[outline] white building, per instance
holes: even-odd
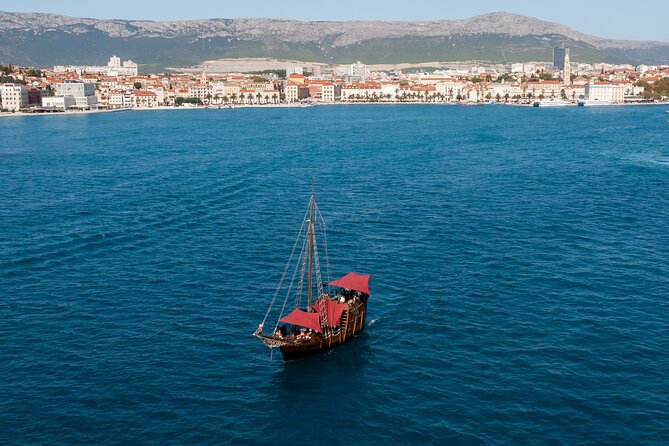
[[[381,95],[388,98],[389,94],[391,99],[395,100],[395,96],[399,94],[400,88],[400,84],[396,82],[380,82],[381,91]]]
[[[296,83],[288,83],[285,87],[284,91],[285,95],[285,100],[289,103],[298,101],[298,97],[299,85]]]
[[[381,98],[382,90],[380,83],[354,83],[345,85],[341,91],[341,101],[348,101],[367,100],[371,98]]]
[[[117,76],[122,75],[132,77],[138,76],[138,65],[131,60],[123,61],[122,66],[119,63],[121,59],[113,55],[109,62],[106,72],[106,76]],[[114,65],[112,67],[112,60]]]
[[[42,107],[48,108],[67,109],[75,106],[75,99],[71,96],[52,96],[50,97],[46,97],[42,98]]]
[[[128,76],[138,76],[138,65],[131,60],[123,61],[121,64],[121,60],[118,56],[113,55],[106,66],[54,66],[54,72],[58,73],[67,72],[75,72],[81,75],[82,73],[93,74],[103,74],[109,76],[117,76],[121,75]]]
[[[69,81],[71,82],[58,83],[54,84],[56,96],[72,97],[75,103],[74,106],[78,108],[89,108],[97,104],[97,98],[95,94],[95,87],[93,83],[75,82]]]
[[[341,65],[337,67],[336,72],[337,75],[342,77],[348,81],[364,81],[368,77],[370,72],[367,66],[358,60],[356,63],[348,65]]]
[[[435,84],[436,92],[440,94],[445,98],[451,101],[456,99],[459,94],[461,98],[467,96],[469,90],[469,86],[467,82],[458,80],[454,78],[450,80],[440,82]]]
[[[331,83],[323,83],[322,85],[321,96],[321,100],[324,102],[335,102],[335,85]]]
[[[110,58],[110,59],[107,65],[110,68],[120,68],[121,66],[121,60],[118,56],[114,55]]]
[[[141,90],[135,90],[132,95],[132,106],[136,108],[153,108],[158,106],[159,104],[157,96],[154,92]]]
[[[303,75],[304,70],[302,66],[288,65],[286,68],[286,76],[288,76],[291,74],[298,74]]]
[[[188,93],[188,97],[193,98],[197,98],[204,102],[208,99],[208,95],[213,96],[210,89],[208,85],[196,84],[189,87]]]
[[[214,82],[209,85],[209,91],[212,96],[212,100],[218,103],[222,101],[225,96],[228,100],[232,100],[233,94],[235,98],[239,96],[240,90],[240,85],[235,83],[225,82]],[[198,94],[201,94],[201,90],[200,92],[193,91]],[[206,98],[206,92],[205,95]]]
[[[14,112],[18,111],[22,108],[27,107],[29,102],[28,97],[28,89],[23,85],[7,84],[5,85],[0,85],[0,99],[2,102],[1,108]]]
[[[512,64],[511,65],[511,72],[514,73],[523,73],[525,72],[523,63],[514,63]]]
[[[128,108],[132,106],[134,102],[134,97],[132,93],[124,91],[113,91],[109,93],[108,102],[110,108]]]
[[[624,102],[625,90],[625,86],[620,84],[613,84],[601,82],[596,82],[592,80],[587,84],[585,86],[585,99],[588,101],[592,101],[613,102],[620,103]]]
[[[518,83],[489,83],[486,93],[490,93],[492,99],[497,99],[498,94],[501,100],[506,99],[508,94],[508,98],[512,98],[515,96],[522,96],[523,93],[521,85]]]

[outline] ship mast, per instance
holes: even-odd
[[[310,200],[309,209],[309,227],[308,234],[309,240],[308,281],[307,304],[307,311],[311,312],[312,281],[313,250],[314,230],[314,200],[315,202],[314,194],[314,181],[312,177],[312,195]]]

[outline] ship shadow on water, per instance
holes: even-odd
[[[302,440],[304,434],[312,429],[313,417],[323,413],[325,406],[333,423],[319,424],[318,438],[334,441],[342,435],[342,425],[349,426],[357,425],[351,414],[358,411],[367,391],[373,384],[367,367],[373,354],[368,335],[363,331],[353,339],[326,352],[296,360],[279,363],[275,356],[276,368],[266,388],[270,389],[266,396],[267,418],[271,420],[291,420],[277,432],[276,424],[269,423],[262,428],[262,435],[264,439],[279,438],[283,444]]]
[[[336,370],[340,371],[344,369],[353,368],[358,370],[368,362],[368,358],[372,350],[369,345],[369,336],[365,330],[348,342],[337,346],[330,350],[300,359],[285,361],[283,363],[283,370],[274,377],[284,380],[288,384],[293,377],[299,380],[303,380],[307,374],[313,373],[320,376],[324,373],[330,373],[337,374]]]
[[[362,385],[365,378],[365,370],[372,354],[367,332],[363,331],[348,342],[340,345],[328,351],[303,358],[284,362],[280,364],[280,352],[275,352],[279,359],[275,355],[274,359],[277,363],[277,369],[271,378],[272,388],[276,390],[276,402],[280,405],[289,405],[300,399],[300,395],[305,395],[321,392],[323,380],[331,383],[339,381],[347,386],[352,385]]]

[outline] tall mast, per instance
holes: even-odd
[[[309,201],[309,275],[307,281],[307,311],[311,312],[311,278],[313,261],[314,249],[314,180],[312,177],[311,182],[311,198]]]
[[[309,206],[309,211],[310,215],[309,220],[309,228],[308,232],[309,240],[309,255],[308,278],[307,311],[311,311],[312,282],[313,247],[314,231],[314,190],[313,177],[312,179],[312,193]]]

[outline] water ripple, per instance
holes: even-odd
[[[652,107],[605,110],[549,110],[491,107],[371,106],[273,110],[224,110],[109,114],[70,119],[2,120],[0,130],[8,144],[0,149],[0,249],[0,437],[2,444],[180,443],[201,444],[341,443],[343,439],[371,444],[664,444],[669,436],[669,364],[667,323],[669,286],[669,179],[666,128],[662,113]],[[354,340],[321,356],[285,364],[269,355],[249,334],[263,317],[304,212],[312,176],[316,179],[317,197],[327,222],[333,275],[351,270],[373,273],[368,325]]]

